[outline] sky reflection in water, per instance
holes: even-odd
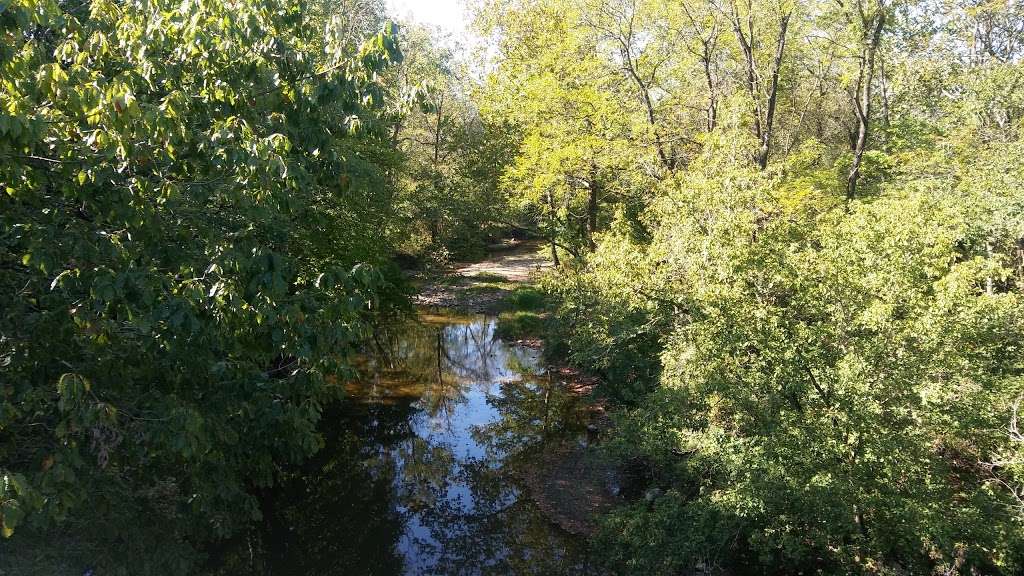
[[[275,490],[260,555],[255,564],[272,574],[591,574],[581,562],[580,543],[549,523],[515,481],[544,443],[577,435],[583,424],[579,405],[542,373],[538,351],[508,345],[494,337],[495,320],[485,317],[467,318],[424,316],[420,322],[395,330],[367,371],[374,375],[349,386],[343,413],[329,415],[325,432],[326,447],[303,474]]]

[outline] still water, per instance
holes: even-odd
[[[510,345],[496,338],[494,318],[422,315],[418,321],[402,327],[383,342],[359,381],[350,383],[344,407],[325,417],[325,449],[299,474],[264,498],[265,526],[247,543],[245,552],[235,556],[235,568],[268,574],[409,575],[432,574],[588,574],[582,543],[550,522],[538,509],[521,481],[546,446],[577,437],[584,425],[582,406],[544,373],[538,351]]]

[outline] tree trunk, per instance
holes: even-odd
[[[593,252],[596,248],[594,237],[597,231],[598,194],[596,184],[589,189],[587,215],[588,219],[587,224],[587,240],[589,249]]]
[[[620,29],[617,39],[625,71],[637,86],[640,100],[644,107],[648,123],[651,127],[655,141],[655,149],[658,159],[665,170],[670,173],[674,171],[676,163],[674,155],[666,151],[666,146],[658,126],[654,104],[649,90],[654,81],[653,72],[650,81],[646,81],[641,76],[632,53],[632,47],[634,36],[633,22],[631,14],[626,31]]]
[[[791,12],[782,15],[779,27],[779,35],[770,75],[771,81],[768,97],[767,108],[764,127],[758,159],[758,165],[763,171],[767,166],[774,124],[774,117],[777,105],[779,79],[786,41],[787,30]]]
[[[879,63],[881,79],[882,116],[883,122],[886,127],[890,127],[890,112],[888,82],[888,77],[885,68],[884,56]]]
[[[594,237],[597,231],[597,223],[599,203],[599,188],[596,165],[592,164],[591,171],[591,177],[588,186],[588,193],[586,231],[586,242],[590,251],[594,251],[596,248]]]
[[[717,124],[717,92],[713,67],[713,59],[719,33],[717,23],[712,24],[710,29],[706,29],[693,14],[685,2],[680,5],[689,22],[695,36],[699,39],[701,46],[701,53],[693,52],[702,64],[705,79],[708,89],[708,102],[706,110],[706,127],[708,132],[713,131]]]
[[[704,51],[702,59],[705,76],[709,92],[708,95],[707,120],[707,128],[708,132],[713,131],[717,123],[717,97],[711,65],[711,57],[709,44],[705,41],[704,46]]]
[[[743,54],[746,67],[745,83],[751,99],[753,122],[752,130],[755,137],[760,141],[762,137],[760,97],[758,93],[757,72],[751,45],[742,26],[737,5],[734,0],[732,4],[732,25],[738,43]],[[752,15],[748,15],[747,22],[751,37],[753,34]]]
[[[548,205],[549,215],[549,239],[553,264],[556,268],[560,267],[560,263],[558,255],[556,237],[556,224],[557,222],[554,210],[554,201],[550,189],[546,193],[546,200]]]
[[[876,14],[870,18],[861,11],[861,16],[865,29],[871,28],[870,37],[863,48],[858,79],[857,89],[854,99],[854,110],[857,123],[857,131],[853,141],[853,159],[848,176],[847,189],[847,201],[853,200],[856,196],[863,156],[867,146],[870,128],[872,88],[876,54],[881,41],[884,24],[886,16],[884,6],[880,5]]]
[[[784,55],[788,26],[792,12],[786,12],[780,19],[776,50],[769,73],[770,81],[764,110],[762,106],[761,85],[752,46],[754,41],[753,14],[748,14],[746,21],[747,32],[744,31],[736,3],[733,1],[731,18],[733,29],[744,58],[746,66],[745,83],[752,101],[753,133],[760,145],[755,157],[755,162],[762,171],[767,167],[773,133],[775,111],[777,107],[779,78]]]
[[[1024,292],[1024,238],[1022,238],[1017,241],[1017,254],[1018,258],[1017,281],[1019,290]]]
[[[436,104],[435,129],[433,147],[433,161],[435,170],[436,170],[440,159],[440,153],[442,142],[442,128],[444,97],[444,93],[442,92],[439,99]]]

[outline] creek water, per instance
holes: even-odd
[[[424,574],[588,574],[582,542],[553,524],[535,505],[522,480],[547,445],[579,437],[585,425],[581,403],[545,374],[538,351],[505,343],[495,336],[495,318],[421,314],[418,320],[392,332],[362,372],[366,375],[347,385],[348,393],[340,408],[324,416],[325,447],[305,468],[264,498],[264,526],[234,557],[234,568],[269,574],[419,575]]]

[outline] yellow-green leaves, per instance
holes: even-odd
[[[68,411],[79,405],[83,400],[86,394],[91,388],[90,382],[80,374],[68,373],[61,375],[57,382],[58,406],[61,411]]]

